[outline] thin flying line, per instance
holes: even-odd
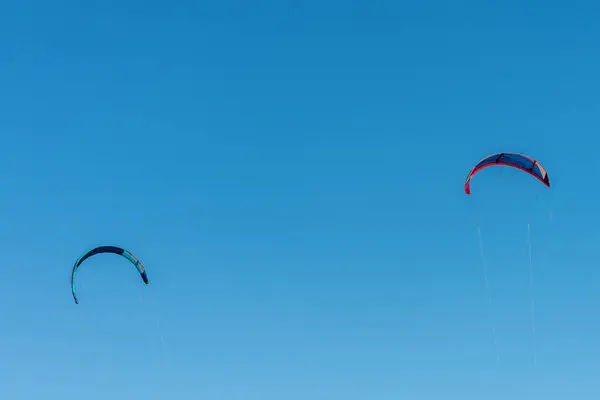
[[[496,326],[495,321],[492,315],[492,299],[488,276],[487,267],[485,260],[485,256],[484,252],[483,241],[480,227],[477,224],[478,237],[479,241],[480,253],[482,261],[482,269],[484,277],[485,288],[487,300],[488,310],[488,317],[490,326],[492,331],[493,343],[494,349],[496,353],[496,361],[499,361],[499,356],[497,340],[496,335]]]
[[[532,332],[533,360],[534,364],[537,364],[536,334],[535,304],[534,292],[533,283],[533,271],[532,252],[531,231],[530,222],[527,226],[528,230],[528,239],[529,261],[529,274],[530,296],[530,303],[532,326]]]

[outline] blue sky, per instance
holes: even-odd
[[[498,1],[216,2],[122,0],[118,2],[6,1],[0,5],[0,82],[1,180],[0,271],[0,392],[5,399],[172,399],[317,400],[324,399],[596,399],[600,394],[596,371],[600,365],[598,304],[599,251],[597,170],[600,50],[597,2]],[[471,198],[462,193],[465,174],[482,156],[501,151],[525,152],[540,160],[550,173],[552,190],[517,170],[490,168],[474,178]],[[102,243],[127,247],[145,262],[151,284],[145,287],[128,261],[107,255],[89,259],[78,275],[79,306],[74,305],[68,284],[71,265],[85,251]],[[480,226],[491,288],[486,293],[476,227]],[[529,284],[527,224],[531,224],[534,285]],[[535,338],[529,311],[532,288],[536,304]]]

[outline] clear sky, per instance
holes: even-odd
[[[73,397],[91,400],[151,399],[210,400],[597,399],[600,395],[599,239],[598,170],[600,67],[600,3],[596,1],[273,1],[6,1],[0,4],[0,158],[2,193],[0,197],[0,398],[10,400],[53,400]],[[540,160],[549,171],[552,189],[518,170],[489,168],[473,179],[471,198],[463,193],[464,177],[481,157],[501,151],[524,152]],[[78,275],[79,306],[74,304],[69,287],[71,265],[83,252],[99,244],[121,245],[143,259],[151,284],[145,287],[132,265],[116,256],[101,255],[87,261]],[[490,286],[485,290],[476,226],[481,229]],[[532,244],[533,285],[529,284],[528,244]],[[536,301],[535,336],[530,313],[531,293]]]

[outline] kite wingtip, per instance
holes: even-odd
[[[144,272],[141,273],[141,276],[145,284],[149,284],[149,282],[145,269]]]

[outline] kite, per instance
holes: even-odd
[[[517,168],[535,177],[548,187],[550,187],[549,177],[544,167],[537,161],[525,155],[514,153],[498,153],[486,157],[475,165],[468,175],[464,186],[464,190],[467,195],[471,194],[470,183],[472,178],[476,173],[485,168],[496,165],[502,165]]]
[[[106,253],[113,253],[124,257],[130,261],[137,269],[144,283],[148,285],[148,278],[144,267],[138,258],[128,251],[122,248],[114,246],[99,246],[87,252],[76,261],[73,267],[70,281],[72,293],[75,303],[79,305],[74,283],[76,274],[81,264],[88,258],[97,254]]]

